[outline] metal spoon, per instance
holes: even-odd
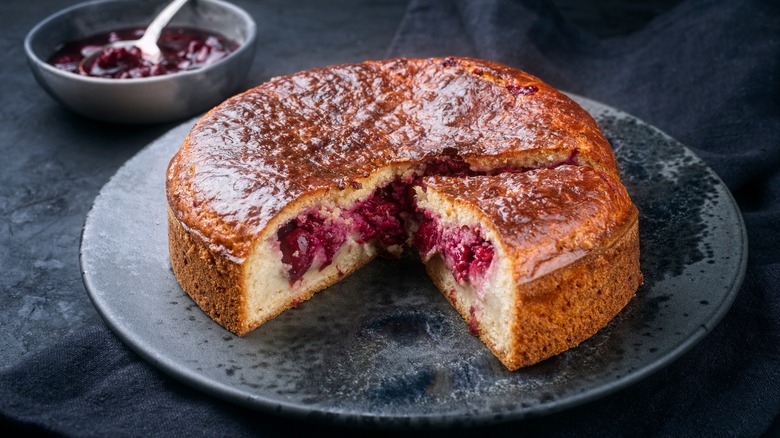
[[[140,49],[143,59],[157,65],[162,59],[162,54],[157,43],[163,29],[178,11],[189,0],[174,0],[163,9],[154,19],[147,28],[142,37],[136,40],[121,40],[110,43],[84,57],[79,64],[79,69],[82,74],[88,74],[87,66],[104,51],[110,47],[117,48],[127,48],[136,47]]]

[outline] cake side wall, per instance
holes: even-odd
[[[237,335],[242,336],[252,329],[246,325],[246,298],[243,285],[243,266],[213,251],[195,234],[182,226],[169,207],[167,211],[170,260],[174,273],[182,288],[206,314],[223,327]]]
[[[501,361],[511,370],[530,365],[563,352],[578,345],[596,333],[610,322],[631,301],[642,282],[639,261],[638,219],[635,211],[632,219],[619,235],[612,245],[591,253],[576,263],[550,273],[536,280],[520,285],[516,307],[518,317],[511,332],[512,339],[512,352]]]

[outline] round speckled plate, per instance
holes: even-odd
[[[534,366],[510,374],[477,339],[469,334],[465,323],[428,280],[419,261],[412,254],[399,260],[379,260],[242,338],[230,334],[207,317],[179,287],[168,260],[164,182],[165,168],[193,123],[186,123],[167,133],[125,164],[101,191],[85,223],[81,248],[83,277],[92,301],[109,326],[131,347],[151,363],[183,381],[219,397],[272,413],[354,424],[409,426],[488,423],[557,411],[599,397],[640,380],[674,360],[709,332],[725,314],[738,292],[746,268],[747,248],[744,224],[734,200],[719,178],[696,156],[677,141],[629,115],[582,98],[577,98],[598,120],[615,149],[625,183],[640,212],[641,265],[646,280],[633,301],[608,326],[580,346]]]

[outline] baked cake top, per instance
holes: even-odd
[[[474,59],[438,58],[434,59],[399,59],[328,67],[277,78],[225,101],[207,114],[197,123],[169,165],[167,179],[168,204],[180,222],[229,257],[239,261],[249,253],[253,239],[289,203],[308,193],[361,186],[359,182],[385,166],[420,166],[437,157],[458,156],[474,170],[488,172],[492,169],[526,169],[570,163],[591,166],[617,178],[615,157],[594,120],[571,99],[531,75],[502,65]]]

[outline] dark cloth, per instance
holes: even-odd
[[[388,56],[425,56],[464,55],[494,60],[524,69],[557,87],[609,104],[656,126],[690,147],[720,175],[741,206],[749,236],[749,262],[744,284],[731,310],[717,327],[688,353],[647,379],[605,398],[552,415],[470,431],[440,431],[424,435],[497,434],[557,436],[760,436],[767,431],[780,412],[780,236],[780,124],[780,3],[773,1],[724,1],[690,0],[655,18],[646,27],[626,35],[600,39],[572,25],[549,3],[537,1],[486,0],[482,1],[419,0],[411,3]],[[170,379],[127,349],[105,326],[74,333],[49,348],[0,371],[0,417],[17,429],[31,428],[69,435],[169,435],[180,436],[313,435],[335,431],[274,417],[222,402]],[[343,435],[361,431],[336,430]]]

